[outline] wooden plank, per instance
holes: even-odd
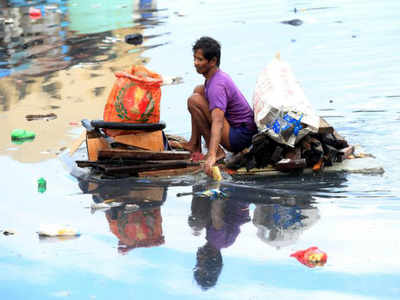
[[[126,158],[146,160],[185,160],[190,158],[190,152],[186,151],[158,151],[160,152],[152,151],[129,150],[119,149],[109,149],[105,150],[100,150],[98,155],[99,159],[122,158]]]
[[[110,148],[107,142],[102,138],[95,137],[93,138],[88,134],[86,138],[86,143],[89,161],[97,161],[98,159],[98,155],[100,150],[110,149]]]
[[[144,161],[142,160],[123,160],[117,159],[119,160],[102,160],[98,161],[82,160],[76,160],[76,162],[77,166],[83,168],[88,167],[92,167],[117,166],[121,167],[125,166],[140,165],[144,163]],[[187,165],[191,165],[198,166],[199,164],[200,163],[196,163],[189,160],[162,160],[164,161],[158,160],[146,160],[145,163],[148,164],[171,164],[175,163],[179,164],[183,162],[187,164]]]
[[[171,169],[152,171],[148,171],[138,172],[138,176],[141,177],[163,177],[178,176],[188,174],[193,174],[191,175],[198,173],[203,170],[201,166],[189,166],[189,167],[178,169]]]
[[[129,173],[135,173],[145,171],[161,170],[170,169],[186,168],[187,166],[191,166],[191,163],[188,163],[184,161],[179,161],[181,162],[167,162],[156,164],[151,164],[145,163],[140,165],[122,166],[105,166],[104,168],[104,172],[108,174]]]
[[[121,135],[113,137],[116,142],[122,143],[128,145],[142,148],[147,150],[156,151],[163,151],[164,149],[163,139],[161,130],[151,132],[138,132],[133,134],[125,135]]]

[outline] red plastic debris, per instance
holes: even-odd
[[[311,268],[318,266],[322,266],[326,263],[327,259],[327,254],[323,251],[321,250],[317,247],[313,246],[305,250],[300,250],[290,255],[291,257],[295,257],[299,262]]]
[[[38,19],[42,17],[42,14],[40,9],[37,9],[33,7],[30,7],[29,10],[29,14],[30,18],[34,20]]]

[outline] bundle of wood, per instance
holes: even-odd
[[[183,169],[187,170],[191,167],[199,168],[199,163],[197,163],[190,161],[190,153],[185,151],[176,152],[168,151],[158,151],[160,152],[141,150],[111,149],[107,149],[98,151],[98,157],[97,161],[83,160],[76,161],[78,167],[90,167],[95,170],[99,171],[103,174],[115,177],[135,176],[150,175],[154,172],[163,173],[162,171],[169,171],[168,175],[174,175],[174,171],[177,169]]]
[[[245,167],[248,170],[255,168],[264,168],[268,166],[272,166],[279,171],[284,171],[288,172],[296,170],[301,170],[305,168],[311,168],[315,171],[319,171],[325,166],[330,166],[336,162],[341,162],[354,152],[354,147],[348,145],[347,141],[342,137],[321,117],[320,126],[318,133],[311,133],[307,135],[293,148],[276,142],[269,137],[266,132],[261,132],[252,137],[252,145],[247,149],[235,155],[230,159],[226,161],[226,167],[233,170]]]

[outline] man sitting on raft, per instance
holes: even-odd
[[[219,160],[225,157],[224,150],[218,145],[222,145],[226,150],[236,153],[251,145],[252,137],[258,130],[254,121],[254,114],[249,104],[243,95],[228,74],[224,72],[219,68],[220,62],[220,44],[215,40],[209,37],[202,37],[193,45],[194,65],[197,72],[205,77],[205,83],[196,87],[193,93],[188,99],[188,109],[191,115],[192,132],[189,142],[183,145],[184,149],[192,153],[201,152],[201,136],[205,140],[208,151],[205,157],[204,168],[205,173],[211,176],[211,170],[214,164]]]

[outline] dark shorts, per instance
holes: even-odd
[[[250,146],[252,141],[252,136],[257,133],[253,131],[252,131],[247,128],[243,126],[239,126],[241,127],[230,127],[229,138],[230,143],[232,152],[235,153],[242,151],[245,148]]]

